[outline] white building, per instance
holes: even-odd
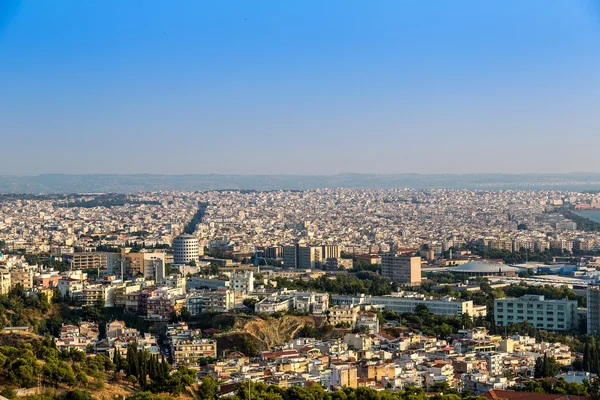
[[[415,312],[418,305],[424,305],[433,314],[444,316],[461,316],[467,314],[473,317],[486,316],[486,311],[485,306],[474,306],[472,301],[465,301],[449,296],[440,298],[436,298],[432,296],[427,296],[413,292],[399,292],[391,295],[383,296],[374,296],[369,299],[370,304],[383,305],[385,308],[400,314],[407,312]]]
[[[251,294],[254,290],[254,275],[252,271],[246,271],[242,272],[236,272],[231,274],[229,284],[229,288],[238,292],[241,292],[245,294]]]
[[[174,253],[174,263],[179,265],[184,264],[188,264],[193,261],[196,264],[199,260],[200,250],[199,245],[199,241],[194,235],[184,234],[179,236],[174,239],[172,245]]]
[[[577,301],[571,300],[546,300],[543,295],[525,295],[519,298],[510,298],[496,299],[494,302],[495,322],[497,326],[506,326],[515,323],[520,323],[526,321],[538,329],[545,329],[562,331],[569,330],[574,330],[578,328],[579,319],[578,321]]]

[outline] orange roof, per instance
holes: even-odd
[[[490,400],[504,399],[515,400],[547,400],[593,400],[593,397],[587,396],[564,395],[560,394],[547,394],[543,393],[519,392],[510,390],[494,389],[488,391],[483,395]]]

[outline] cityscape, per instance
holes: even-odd
[[[7,394],[21,396],[39,392],[43,386],[80,385],[103,392],[109,387],[122,397],[133,391],[182,395],[210,390],[210,396],[242,395],[240,391],[320,387],[321,393],[362,389],[403,393],[454,393],[461,396],[507,396],[529,390],[593,395],[598,366],[595,340],[600,324],[600,223],[581,215],[600,209],[600,193],[588,192],[430,189],[316,189],[312,190],[157,192],[123,194],[5,195],[0,202],[0,293],[4,307],[2,322],[4,340],[40,340],[56,358],[56,364],[37,365],[33,353],[30,361],[42,378],[36,378],[13,363],[5,364]],[[88,359],[104,360],[99,370],[90,370]],[[156,364],[151,371],[133,367],[134,362]],[[10,347],[0,347],[5,357],[10,358]]]
[[[600,112],[600,0],[411,1],[407,0],[54,1],[0,0],[0,369],[0,400],[600,400]]]

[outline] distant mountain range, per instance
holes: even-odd
[[[38,194],[61,193],[127,193],[147,191],[170,190],[184,191],[233,189],[242,190],[296,190],[320,188],[351,188],[378,189],[401,188],[429,189],[433,188],[476,189],[547,189],[580,191],[585,190],[600,190],[600,173],[541,174],[367,174],[344,173],[333,175],[230,175],[208,174],[168,175],[140,174],[136,175],[100,174],[83,175],[49,174],[34,176],[0,176],[0,193],[19,193]]]

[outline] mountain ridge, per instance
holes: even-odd
[[[577,172],[560,174],[540,174],[532,173],[516,174],[494,173],[444,174],[419,174],[413,173],[391,174],[344,173],[329,175],[293,175],[271,174],[267,175],[221,174],[62,174],[19,175],[0,175],[0,193],[48,194],[53,193],[92,193],[105,192],[127,193],[164,190],[189,191],[204,190],[298,190],[326,188],[379,189],[404,188],[429,189],[525,189],[570,190],[600,190],[600,173]]]

